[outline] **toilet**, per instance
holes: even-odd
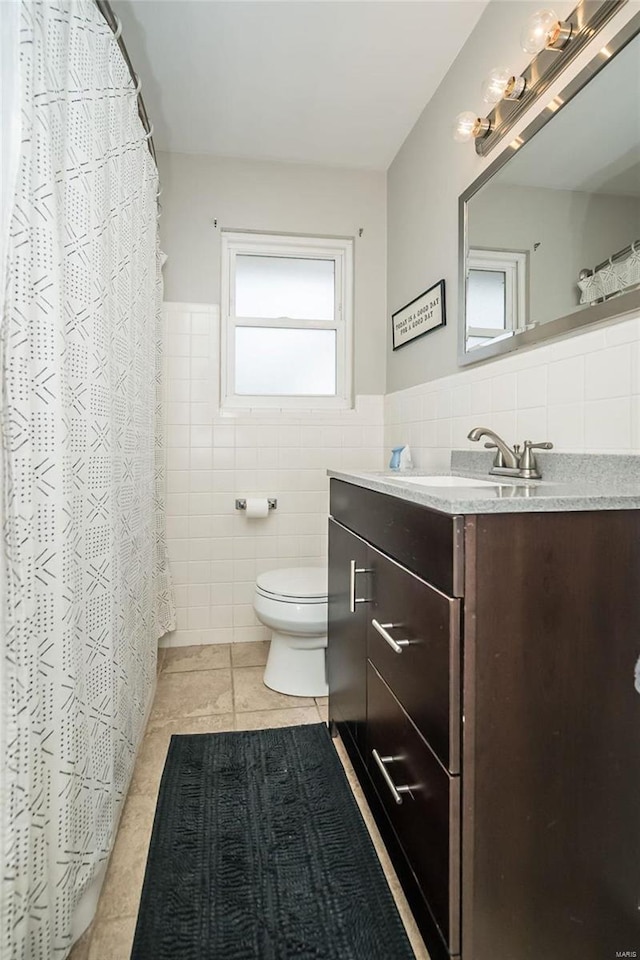
[[[327,567],[301,567],[269,571],[258,576],[254,598],[254,607],[257,618],[272,631],[270,648],[264,676],[265,685],[278,692],[301,697],[319,697],[328,695],[325,652],[327,645]]]

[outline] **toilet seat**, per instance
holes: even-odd
[[[256,586],[256,593],[263,597],[285,603],[302,604],[326,604],[328,588],[327,581],[327,570],[323,567],[302,567],[298,568],[288,568],[266,572],[257,577]]]

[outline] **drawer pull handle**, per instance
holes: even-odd
[[[398,757],[388,756],[381,757],[376,749],[372,749],[372,755],[391,793],[396,804],[402,804],[403,800],[401,794],[411,793],[411,787],[404,785],[400,786],[396,786],[386,768],[385,764],[393,762],[399,759]]]
[[[370,602],[366,599],[356,599],[356,575],[361,574],[370,573],[371,571],[365,568],[357,568],[355,560],[350,560],[350,576],[349,599],[349,608],[351,613],[355,613],[356,604]]]
[[[399,654],[402,653],[403,648],[409,645],[410,641],[405,639],[405,640],[396,641],[388,632],[388,630],[393,629],[395,625],[391,623],[384,624],[380,624],[376,619],[372,619],[371,623],[374,628],[383,638],[395,652]]]

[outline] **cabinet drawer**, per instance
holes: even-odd
[[[427,903],[451,954],[458,952],[460,947],[460,778],[449,776],[436,759],[373,666],[369,662],[368,670],[367,766],[379,796]],[[374,755],[374,749],[380,758],[387,758],[383,765],[391,782],[400,788],[409,787],[411,792],[402,790],[396,798]]]
[[[368,561],[371,572],[372,601],[368,606],[368,656],[403,707],[445,766],[454,774],[459,772],[460,752],[460,601],[449,598],[377,551],[370,548]]]
[[[464,583],[463,560],[464,526],[463,517],[447,515],[387,494],[383,494],[332,478],[330,485],[330,513],[336,520],[368,541],[451,596],[462,596]]]

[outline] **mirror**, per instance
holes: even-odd
[[[460,364],[471,363],[567,332],[575,327],[640,310],[640,34],[640,19],[638,15],[499,157],[461,197],[461,297]]]

